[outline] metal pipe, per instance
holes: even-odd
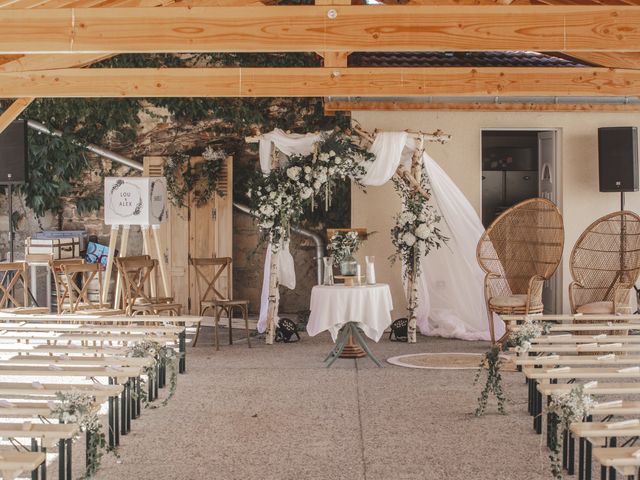
[[[317,275],[317,283],[318,285],[322,284],[323,276],[323,266],[324,246],[324,242],[321,236],[315,233],[305,229],[297,227],[292,227],[292,231],[302,236],[312,239],[315,245],[316,251]],[[235,202],[232,204],[236,209],[242,212],[255,217],[248,206]]]
[[[71,140],[73,144],[84,148],[100,156],[124,165],[139,171],[143,171],[143,164],[123,156],[116,153],[93,144],[85,144],[76,140]],[[37,121],[28,120],[27,124],[31,128],[39,132],[56,137],[63,137],[63,132],[56,130],[52,130]]]
[[[396,102],[423,103],[427,104],[434,103],[458,103],[505,104],[520,103],[543,104],[579,104],[620,105],[635,105],[640,104],[640,98],[636,97],[624,97],[620,96],[612,97],[578,96],[512,96],[508,97],[502,96],[472,96],[466,97],[454,96],[404,97],[349,97],[327,97],[331,101],[344,101],[365,102],[369,101],[382,102]]]

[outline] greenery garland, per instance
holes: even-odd
[[[91,479],[100,466],[104,451],[111,451],[107,445],[106,438],[101,426],[94,403],[95,403],[93,396],[77,391],[72,391],[64,393],[58,391],[55,396],[59,402],[52,410],[52,413],[58,416],[60,423],[77,423],[81,432],[85,432],[88,436],[87,453],[87,463],[85,473],[83,479]],[[78,436],[74,437],[75,442]]]
[[[168,196],[173,204],[178,207],[187,207],[189,194],[193,193],[195,204],[200,207],[208,203],[216,193],[222,197],[226,193],[220,187],[219,182],[224,166],[224,160],[227,155],[223,150],[214,150],[210,146],[202,153],[202,162],[192,163],[189,155],[182,154],[174,155],[164,165],[164,175],[166,179]]]
[[[263,240],[269,241],[273,252],[277,252],[283,242],[288,241],[291,227],[299,223],[307,204],[313,209],[318,199],[322,201],[326,211],[330,207],[334,186],[341,180],[350,179],[361,186],[361,180],[367,171],[366,164],[374,159],[373,155],[364,148],[354,143],[349,135],[341,131],[337,130],[329,134],[321,136],[310,155],[294,155],[288,158],[288,164],[272,169],[269,174],[256,173],[250,181],[247,193],[252,213],[258,218],[258,224],[262,232]]]
[[[554,480],[563,480],[560,452],[561,441],[560,436],[563,431],[568,430],[571,423],[583,420],[588,415],[595,403],[591,395],[585,394],[583,385],[578,385],[565,394],[556,394],[552,395],[549,403],[548,410],[550,417],[548,424],[548,435],[550,451],[549,456],[551,472]]]
[[[135,358],[149,358],[153,359],[152,365],[145,367],[144,372],[147,376],[149,382],[153,382],[156,378],[156,368],[158,364],[163,365],[167,368],[169,375],[169,393],[165,399],[161,402],[161,406],[166,406],[176,392],[177,385],[179,357],[173,348],[155,341],[145,340],[136,344],[130,348],[127,356]],[[154,409],[159,407],[149,402],[146,390],[142,388],[141,392],[142,400],[146,408]]]
[[[475,415],[480,416],[484,415],[488,401],[489,395],[493,393],[496,397],[498,404],[498,411],[502,414],[506,414],[506,397],[502,389],[502,379],[500,371],[501,359],[499,355],[513,347],[518,354],[525,354],[531,346],[531,340],[549,332],[550,325],[546,322],[538,322],[526,321],[525,323],[513,329],[504,343],[496,343],[489,351],[485,353],[480,363],[478,371],[474,380],[474,384],[478,383],[483,372],[486,370],[487,376],[485,385],[478,399],[478,407],[476,408]]]

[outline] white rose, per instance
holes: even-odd
[[[418,220],[422,222],[427,222],[428,220],[428,216],[423,212],[418,216]]]
[[[402,242],[408,246],[410,247],[414,245],[416,238],[412,233],[408,232],[407,232],[403,234],[402,238]]]
[[[300,194],[302,199],[306,199],[310,198],[313,193],[313,189],[309,187],[304,187],[301,192],[301,194]]]
[[[341,157],[336,157],[334,160],[336,164],[340,164],[342,161]]]
[[[432,231],[431,227],[424,223],[421,223],[416,229],[415,234],[417,237],[424,240],[430,237],[432,233]]]
[[[330,167],[328,171],[329,176],[330,175],[334,175],[335,171],[335,168],[334,167]]]
[[[260,227],[264,229],[269,229],[273,227],[274,223],[274,222],[270,220],[266,220],[260,224]]]
[[[317,177],[317,182],[318,180],[321,184],[326,182],[327,180],[327,174],[325,173],[320,173]]]
[[[331,150],[329,153],[330,158],[331,157],[335,157],[336,155],[335,151]]]
[[[311,167],[309,166],[305,166],[304,168],[304,172],[306,173],[310,173],[311,171]]]
[[[269,198],[274,199],[276,196],[276,192],[270,192],[269,197]]]
[[[301,172],[301,167],[295,166],[287,169],[287,175],[290,179],[294,180],[298,180],[299,176]]]
[[[316,180],[313,185],[313,187],[316,191],[320,189],[322,185],[322,183]]]
[[[319,160],[325,162],[329,161],[330,156],[326,153],[323,153],[318,156]]]

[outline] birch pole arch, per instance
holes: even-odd
[[[310,202],[312,208],[324,201],[326,208],[330,202],[332,181],[348,178],[362,186],[383,184],[391,180],[402,198],[403,210],[398,215],[395,231],[402,238],[415,240],[402,243],[402,249],[395,240],[397,256],[402,260],[409,317],[408,342],[416,343],[417,279],[421,273],[420,256],[427,253],[431,247],[439,247],[447,240],[435,225],[429,226],[430,236],[424,238],[411,231],[428,222],[438,223],[440,216],[428,214],[430,195],[427,177],[423,175],[422,158],[427,142],[447,143],[451,137],[438,130],[432,133],[412,132],[368,132],[356,124],[351,130],[314,133],[304,135],[275,130],[266,134],[246,138],[246,143],[259,143],[261,172],[251,181],[247,194],[263,235],[269,244],[266,258],[258,330],[266,333],[266,344],[273,344],[278,320],[280,286],[285,283],[291,288],[295,288],[295,274],[288,244],[290,227],[299,221],[305,205]],[[409,162],[402,162],[399,153],[391,171],[386,158],[377,159],[376,149],[381,141],[394,143],[395,151],[400,153],[406,145],[413,149]]]

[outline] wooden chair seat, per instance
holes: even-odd
[[[215,301],[205,301],[201,302],[202,307],[232,306],[230,305],[237,306],[246,305],[248,306],[250,302],[247,300],[217,300]]]
[[[33,314],[42,314],[49,313],[49,308],[45,307],[16,307],[14,308],[10,308],[0,309],[0,312],[7,313],[26,315]]]
[[[613,301],[598,301],[584,304],[576,308],[576,313],[589,314],[614,314],[614,305]]]

